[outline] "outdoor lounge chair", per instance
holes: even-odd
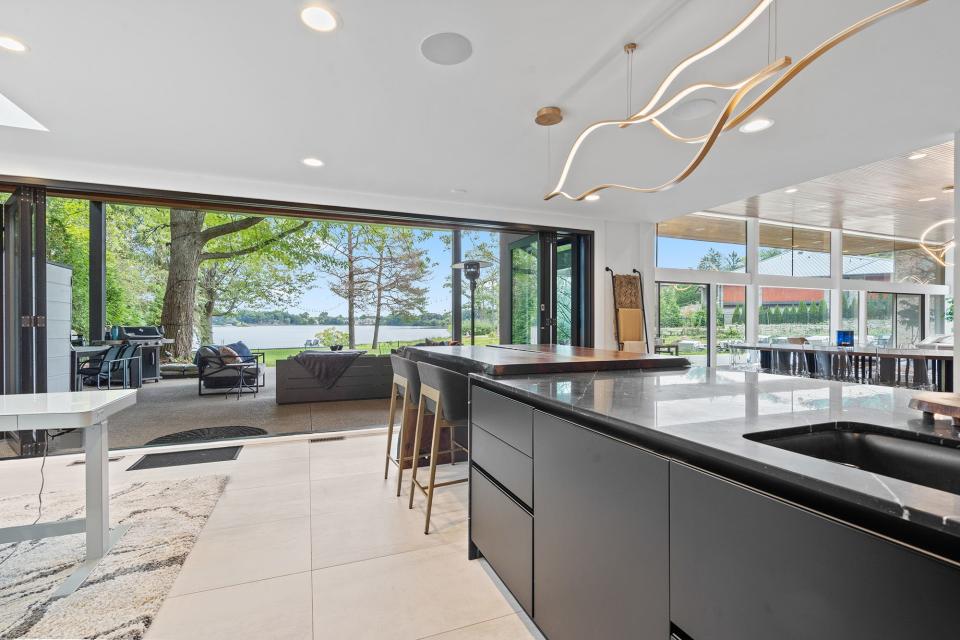
[[[224,357],[216,347],[204,346],[198,350],[196,361],[198,369],[198,395],[206,395],[256,392],[265,385],[265,352],[250,352],[250,355],[243,355]],[[239,364],[249,365],[244,367],[235,366]],[[243,376],[242,382],[239,376]]]
[[[93,359],[85,366],[78,369],[77,374],[81,381],[96,385],[98,389],[111,388],[117,383],[124,388],[131,388],[131,386],[139,386],[139,371],[140,357],[137,352],[139,347],[134,344],[124,344],[122,345],[112,345],[102,356]]]

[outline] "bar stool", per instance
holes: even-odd
[[[828,350],[818,350],[814,352],[815,366],[815,377],[820,379],[833,380],[839,377],[835,372],[833,355]]]
[[[440,449],[441,433],[443,429],[449,429],[450,445],[449,450],[450,462],[454,463],[457,450],[468,452],[467,448],[455,441],[455,430],[459,427],[466,428],[468,420],[468,380],[466,376],[446,369],[425,363],[419,361],[417,365],[421,381],[414,447],[414,455],[418,457],[423,431],[424,412],[432,409],[434,416],[431,445],[429,478],[426,486],[417,481],[418,460],[413,464],[408,508],[413,509],[415,488],[423,492],[427,499],[424,534],[429,534],[430,520],[435,488],[468,482],[466,478],[436,482],[436,471]]]
[[[418,400],[420,393],[420,381],[417,364],[413,361],[395,354],[391,354],[391,365],[394,373],[391,385],[391,398],[388,415],[387,432],[387,445],[384,478],[388,477],[390,462],[398,466],[397,487],[397,496],[401,496],[403,469],[407,463],[415,460],[416,455],[404,455],[404,444],[407,433],[408,423],[407,417],[410,409]],[[402,401],[399,440],[396,459],[391,453],[392,446],[397,398],[402,393]]]
[[[910,380],[910,387],[914,389],[925,390],[935,390],[936,386],[933,382],[932,378],[930,374],[926,358],[912,358],[907,361],[908,372],[912,364],[913,370],[912,377]]]

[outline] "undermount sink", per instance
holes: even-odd
[[[911,434],[899,435],[871,425],[841,422],[747,434],[745,438],[774,447],[856,468],[912,483],[960,495],[960,442],[921,440]]]

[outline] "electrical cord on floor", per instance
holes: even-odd
[[[43,502],[42,496],[45,485],[45,476],[44,471],[49,447],[48,442],[48,433],[45,429],[43,432],[44,442],[43,454],[40,471],[41,479],[40,487],[38,493],[38,509],[37,516],[31,525],[36,525],[40,520],[42,516]],[[13,548],[9,554],[0,561],[0,566],[6,563],[17,551],[19,547],[19,543],[13,543]],[[52,437],[56,437],[64,434],[62,433]]]

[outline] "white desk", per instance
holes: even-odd
[[[87,577],[125,529],[115,531],[112,537],[109,528],[108,417],[136,403],[137,389],[118,389],[113,390],[26,394],[0,395],[0,431],[25,431],[55,429],[84,429],[84,439],[86,487],[86,518],[0,528],[0,543],[12,543],[86,532],[86,560],[61,586],[55,595],[60,596],[73,592]]]

